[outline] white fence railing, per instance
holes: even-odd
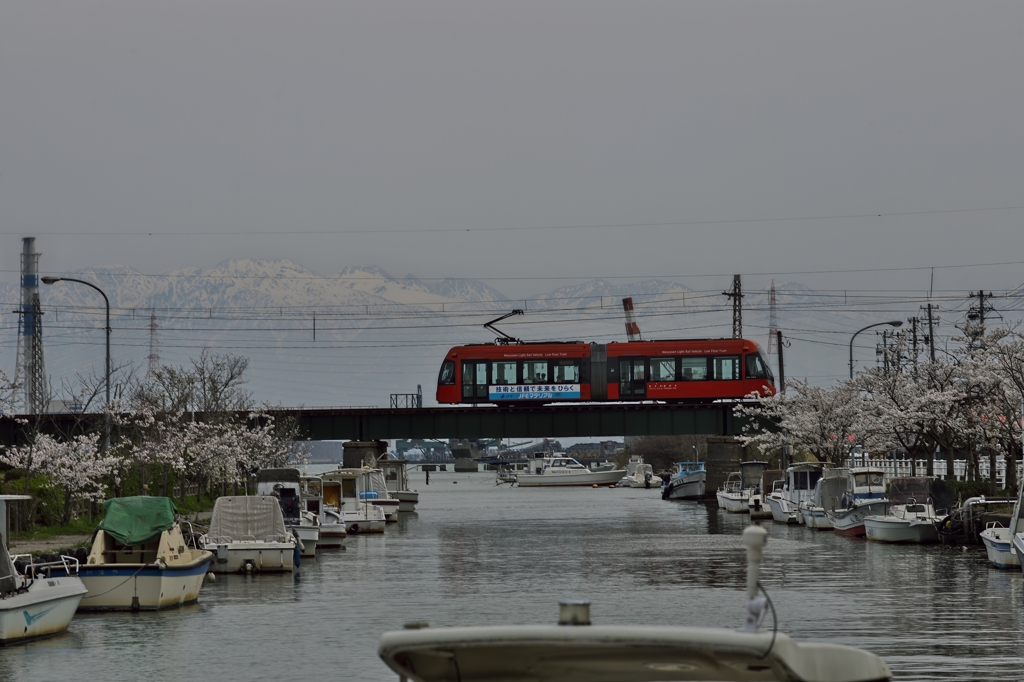
[[[882,468],[889,477],[902,476],[911,476],[915,471],[917,476],[924,476],[927,472],[927,459],[912,460],[908,459],[869,459],[865,462],[861,457],[856,457],[853,466],[868,466]],[[999,456],[996,460],[996,478],[999,488],[1005,487],[1006,477],[1006,461]],[[953,462],[953,474],[956,480],[966,480],[968,461],[960,459]],[[982,480],[990,480],[990,462],[988,457],[979,457],[978,468],[978,477]],[[944,479],[947,477],[947,463],[945,458],[933,460],[934,474]],[[1021,481],[1024,470],[1024,463],[1017,463],[1017,481]]]

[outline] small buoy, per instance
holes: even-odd
[[[457,484],[457,481],[453,481],[453,484]]]
[[[246,572],[248,573],[252,573],[254,568],[252,563],[248,562],[244,565],[244,567]]]
[[[593,484],[592,487],[596,489],[600,487],[598,484]]]
[[[208,582],[215,582],[216,578],[214,573],[212,572],[208,572],[205,577]]]

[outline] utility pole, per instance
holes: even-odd
[[[930,359],[931,363],[935,363],[935,340],[933,328],[932,304],[928,303],[927,307],[928,317],[928,343],[930,350]]]
[[[741,275],[735,274],[733,280],[733,287],[731,292],[724,292],[722,293],[732,301],[733,313],[733,326],[732,337],[736,339],[742,338],[742,304],[741,300],[743,296],[741,288]]]
[[[883,330],[882,334],[883,342],[883,361],[884,375],[887,376],[889,375],[889,360],[887,344],[888,334],[888,330]]]
[[[996,310],[990,305],[985,302],[986,297],[991,298],[993,293],[986,294],[983,290],[979,290],[977,294],[971,293],[970,298],[978,297],[978,305],[970,307],[967,317],[969,321],[977,322],[980,330],[980,336],[984,338],[985,330],[985,321],[986,313]]]
[[[783,349],[782,336],[781,331],[776,330],[776,336],[778,355],[779,383],[779,389],[782,395],[785,395],[786,391]]]
[[[918,338],[917,329],[919,320],[916,316],[907,320],[911,323],[912,339],[912,350],[914,371],[916,375],[917,368],[918,344]]]
[[[776,292],[774,282],[772,279],[769,291],[769,337],[767,349],[767,353],[769,356],[776,352],[776,335],[780,336],[778,330]]]

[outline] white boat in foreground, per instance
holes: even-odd
[[[225,496],[217,499],[212,514],[208,533],[200,538],[201,546],[215,555],[210,565],[210,572],[217,573],[259,572],[293,572],[298,563],[297,539],[286,527],[278,499],[273,496]]]
[[[537,457],[534,464],[534,473],[519,475],[517,486],[522,487],[609,486],[615,486],[625,474],[625,469],[614,469],[602,471],[593,471],[583,465],[573,458],[566,456],[562,452],[550,457]]]
[[[692,680],[723,681],[850,682],[884,682],[893,676],[882,658],[863,650],[837,644],[799,642],[773,630],[761,630],[761,623],[768,609],[766,598],[758,596],[760,561],[767,534],[762,528],[748,526],[743,535],[748,557],[746,621],[741,631],[696,627],[658,626],[606,626],[590,624],[589,603],[562,602],[558,625],[459,627],[426,627],[383,633],[378,649],[379,656],[403,681],[424,682],[533,682],[654,682]]]
[[[71,557],[61,556],[57,561],[36,563],[37,559],[27,555],[10,556],[4,544],[0,540],[0,646],[16,644],[65,632],[87,590],[81,580],[77,577],[78,561]]]
[[[140,496],[105,500],[106,516],[98,527],[86,563],[79,567],[78,574],[88,591],[78,607],[83,611],[122,610],[154,610],[179,606],[197,601],[202,584],[213,556],[211,552],[189,547],[176,520],[176,511],[172,501],[165,497]]]

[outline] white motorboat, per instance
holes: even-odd
[[[786,469],[785,482],[779,495],[775,489],[769,496],[767,501],[772,512],[773,518],[776,522],[791,524],[804,522],[799,509],[801,502],[810,499],[816,483],[822,476],[823,464],[806,462],[793,465]]]
[[[651,465],[644,463],[643,458],[636,455],[632,455],[627,463],[624,476],[620,480],[617,485],[619,487],[640,488],[647,489],[660,489],[662,482],[660,478],[655,476]]]
[[[378,461],[378,465],[383,471],[387,489],[392,497],[399,501],[399,512],[413,512],[419,499],[418,492],[409,488],[409,481],[407,469],[407,461],[387,459]]]
[[[927,477],[893,478],[890,483],[889,514],[882,516],[866,516],[864,520],[867,540],[882,542],[926,544],[938,542],[938,523],[948,515],[948,503],[952,498],[952,492],[941,480]],[[936,507],[936,502],[942,506]]]
[[[476,682],[544,680],[550,682],[660,682],[671,680],[825,682],[883,682],[893,677],[884,660],[869,652],[844,645],[797,641],[777,631],[777,622],[770,631],[760,628],[768,609],[767,599],[758,595],[761,556],[767,535],[763,528],[749,527],[742,533],[748,556],[746,620],[740,631],[700,627],[662,626],[604,626],[591,624],[589,605],[585,602],[561,602],[558,625],[450,627],[407,626],[406,630],[384,633],[377,650],[380,657],[404,682]]]
[[[257,494],[277,497],[280,504],[286,528],[296,536],[299,541],[301,557],[315,558],[320,536],[319,520],[318,515],[305,511],[302,499],[300,472],[293,468],[270,468],[257,471]]]
[[[838,506],[842,509],[844,496],[848,497],[847,493],[848,481],[846,468],[824,468],[822,477],[816,483],[810,498],[801,502],[799,508],[804,523],[807,527],[822,530],[833,530],[827,512],[834,509]]]
[[[703,462],[678,462],[669,480],[664,486],[662,494],[663,499],[674,500],[697,500],[704,499],[707,473]]]
[[[1004,528],[993,522],[986,524],[986,528],[979,534],[986,549],[987,557],[990,563],[999,568],[1015,568],[1021,566],[1018,551],[1014,541],[1016,536],[1024,532],[1024,521],[1021,517],[1021,503],[1024,496],[1024,486],[1021,486],[1021,490],[1013,509],[1008,527]]]
[[[217,499],[212,513],[209,530],[200,540],[202,547],[215,555],[209,570],[214,573],[266,572],[292,572],[298,564],[299,556],[298,543],[294,534],[286,528],[278,497],[258,495],[254,496],[224,496]]]
[[[386,523],[385,511],[380,507],[374,505],[360,493],[366,490],[365,483],[361,484],[359,479],[365,475],[368,470],[359,468],[343,468],[321,474],[325,504],[340,514],[349,535],[384,532]]]
[[[593,471],[572,458],[562,453],[557,453],[551,457],[535,457],[533,473],[519,475],[517,478],[519,487],[610,486],[617,484],[625,474],[625,469],[613,469],[601,471]]]
[[[885,489],[885,474],[882,469],[871,467],[859,467],[850,469],[847,475],[847,490],[845,495],[841,497],[838,508],[825,510],[828,519],[837,534],[862,538],[866,533],[863,520],[868,516],[883,516],[887,514],[889,503]]]
[[[729,513],[750,513],[750,495],[759,494],[761,477],[768,466],[768,462],[755,461],[741,462],[738,479],[731,474],[727,483],[720,492],[720,503]]]
[[[782,480],[784,472],[780,470],[766,470],[762,473],[758,488],[757,487],[751,494],[748,499],[748,511],[752,519],[772,518],[773,514],[767,500],[776,483]]]
[[[211,552],[190,547],[182,534],[173,502],[167,497],[139,496],[105,500],[106,516],[99,524],[85,564],[79,567],[78,575],[88,591],[78,608],[83,611],[122,610],[157,610],[196,602],[213,556]]]
[[[391,495],[387,487],[382,469],[364,468],[364,473],[357,481],[360,499],[364,499],[381,508],[384,513],[387,524],[397,522],[401,504],[399,500]]]
[[[303,508],[305,513],[315,515],[319,526],[319,535],[317,547],[321,549],[334,549],[341,548],[347,535],[345,524],[340,511],[331,508],[325,501],[323,497],[323,482],[320,477],[312,476],[300,476]]]
[[[87,589],[77,575],[79,566],[78,561],[72,557],[60,556],[56,561],[41,561],[29,555],[10,556],[4,543],[0,539],[0,647],[59,634],[66,631]]]
[[[727,479],[723,483],[716,492],[716,500],[720,509],[726,509],[725,499],[725,495],[727,491],[731,492],[740,490],[742,486],[740,472],[732,472],[727,475]]]

